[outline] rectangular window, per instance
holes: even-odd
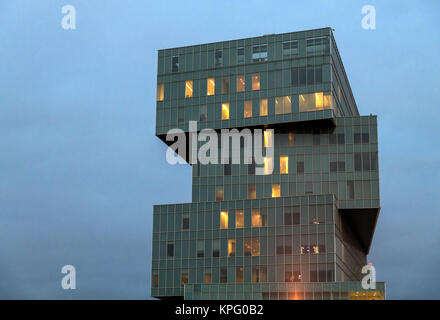
[[[268,114],[268,101],[265,97],[264,99],[260,99],[260,116],[267,116]]]
[[[243,278],[244,278],[243,274],[244,268],[242,267],[236,267],[236,283],[243,283]]]
[[[262,217],[259,209],[253,209],[252,212],[252,227],[262,227]]]
[[[330,172],[337,172],[337,162],[330,162]]]
[[[264,133],[264,147],[269,148],[271,148],[273,145],[273,131],[267,130],[265,130]]]
[[[307,54],[326,53],[329,51],[329,39],[326,35],[325,37],[320,37],[307,39],[306,44],[306,50]]]
[[[227,229],[228,227],[228,211],[221,211],[220,214],[220,229]]]
[[[291,113],[291,97],[289,96],[284,96],[282,97],[275,97],[275,113],[276,115],[280,114],[284,114]]]
[[[179,68],[179,56],[173,56],[172,59],[172,72],[178,72]]]
[[[208,96],[216,94],[215,93],[215,78],[212,77],[207,79],[207,94]]]
[[[272,157],[264,157],[264,174],[267,175],[272,174],[273,170],[273,168]]]
[[[244,226],[244,211],[242,210],[236,210],[236,228],[243,228]]]
[[[222,50],[216,50],[215,55],[215,63],[216,67],[221,66],[222,66],[223,62],[223,59]]]
[[[239,64],[243,64],[245,61],[245,51],[244,47],[241,47],[237,48],[237,63]]]
[[[338,144],[345,144],[345,137],[344,133],[341,133],[337,135],[337,140]]]
[[[294,132],[289,132],[288,135],[288,143],[289,147],[294,147],[296,144],[296,140]]]
[[[208,106],[204,105],[200,107],[200,122],[206,122],[207,120],[207,107]]]
[[[354,155],[354,161],[355,167],[355,171],[361,171],[362,169],[362,160],[361,156],[362,157],[360,152],[356,152]]]
[[[244,255],[247,256],[259,256],[260,254],[260,244],[259,239],[249,238],[245,238],[244,241]]]
[[[188,278],[189,280],[188,273],[186,272],[182,272],[181,275],[181,286],[184,287],[184,285],[188,283]]]
[[[171,243],[167,244],[167,256],[169,257],[173,257],[174,255],[174,244],[169,244]]]
[[[215,257],[219,257],[220,253],[220,240],[218,239],[214,239],[213,242],[213,247],[212,256]]]
[[[164,99],[164,83],[159,83],[157,86],[157,101],[163,101]]]
[[[216,201],[223,201],[224,199],[224,192],[223,187],[219,187],[221,188],[217,188],[216,193]]]
[[[280,197],[280,184],[272,184],[272,197],[275,198]]]
[[[288,157],[286,156],[281,156],[280,159],[280,174],[288,174]]]
[[[260,90],[260,75],[259,73],[256,73],[252,74],[252,90]]]
[[[259,239],[255,239],[253,238],[251,242],[252,244],[252,256],[260,256],[260,241]]]
[[[268,59],[267,49],[267,45],[265,44],[261,45],[256,45],[252,47],[252,61],[255,62],[267,61]]]
[[[222,106],[222,120],[228,120],[229,118],[229,103],[223,103]]]
[[[297,173],[304,173],[304,162],[300,161],[298,162],[297,163]]]
[[[310,253],[310,249],[308,245],[301,245],[301,249],[300,247],[301,251],[300,249],[301,254],[306,254]]]
[[[246,100],[244,103],[244,118],[247,118],[252,117],[252,100]]]
[[[204,283],[210,283],[212,282],[212,278],[211,269],[206,269],[204,272]]]
[[[256,185],[254,184],[249,184],[248,187],[248,199],[256,199]]]
[[[319,110],[326,109],[330,109],[331,107],[331,93],[317,92],[316,93],[306,94],[300,94],[299,97],[299,111],[302,112]]]
[[[297,40],[293,40],[291,41],[287,41],[283,42],[283,57],[287,57],[296,56],[298,53],[298,42]]]
[[[236,84],[237,88],[237,92],[244,92],[245,90],[245,79],[244,75],[238,75],[237,78],[237,82]]]
[[[182,229],[184,230],[188,230],[189,228],[189,214],[187,213],[185,214],[183,214],[182,223]]]
[[[230,80],[229,82],[229,77],[223,77],[222,80],[222,94],[229,94],[229,86]]]
[[[345,161],[338,161],[338,172],[345,172]]]
[[[348,180],[347,183],[347,187],[348,199],[353,200],[355,198],[354,187],[354,181],[352,180]]]
[[[230,257],[234,257],[236,254],[236,240],[234,239],[229,239],[228,242],[228,256]]]
[[[313,145],[320,145],[320,136],[321,138],[320,133],[318,129],[317,131],[313,132]]]
[[[204,244],[205,244],[204,240],[197,240],[197,247],[196,249],[197,253],[197,257],[200,258],[204,257]]]
[[[227,267],[220,267],[220,283],[227,283]]]
[[[189,98],[193,96],[193,81],[191,80],[187,80],[189,81],[185,81],[185,98]]]
[[[254,158],[252,157],[251,159],[251,163],[247,165],[248,167],[248,175],[255,175],[255,171],[256,165]]]
[[[159,286],[159,276],[158,274],[154,274],[153,277],[153,287],[156,288]]]

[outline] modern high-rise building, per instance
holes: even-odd
[[[360,116],[330,27],[319,29],[159,50],[158,57],[156,135],[170,146],[176,141],[166,141],[167,133],[173,129],[180,129],[187,143],[191,140],[190,121],[197,121],[197,132],[210,128],[219,134],[222,129],[255,130],[264,132],[263,136],[253,135],[253,146],[257,141],[264,146],[262,156],[245,154],[245,138],[237,144],[240,152],[239,162],[222,163],[223,155],[218,151],[218,163],[192,163],[192,203],[155,205],[153,209],[151,296],[159,298],[210,299],[385,299],[385,282],[376,282],[375,288],[363,289],[361,282],[380,209],[377,122],[377,116]],[[177,151],[189,162],[192,149],[188,147]],[[202,146],[207,142],[197,141],[197,148]],[[227,148],[218,140],[215,144]],[[274,154],[266,152],[271,147]]]

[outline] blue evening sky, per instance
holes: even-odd
[[[169,166],[165,160],[165,145],[154,135],[157,56],[158,49],[323,27],[332,27],[361,114],[377,114],[379,121],[381,196],[381,210],[369,259],[376,267],[378,280],[387,281],[387,298],[439,298],[440,266],[439,146],[438,109],[440,40],[440,4],[437,0],[427,1],[199,1],[29,0],[0,0],[0,298],[57,299],[121,298],[142,299],[149,298],[152,204],[190,202],[191,173],[189,166]],[[73,264],[77,271],[77,290],[61,290],[61,266]],[[67,4],[76,6],[77,30],[67,31],[61,28],[61,8]],[[361,28],[361,7],[373,3],[377,14],[377,29],[367,31]]]

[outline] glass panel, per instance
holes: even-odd
[[[243,228],[244,226],[244,211],[242,210],[237,210],[236,213],[236,228]]]
[[[260,116],[267,116],[268,114],[268,100],[266,99],[260,99]]]
[[[208,78],[207,81],[207,93],[208,97],[210,95],[214,95],[215,93],[215,79],[213,78]]]
[[[273,138],[272,135],[272,131],[265,130],[264,133],[264,147],[268,148],[272,147]]]
[[[191,80],[189,80],[185,82],[185,98],[189,98],[193,96],[193,81]]]
[[[272,197],[277,198],[275,197],[280,197],[280,184],[272,184]]]
[[[228,227],[228,211],[221,211],[220,214],[220,229],[227,229]]]
[[[280,158],[280,173],[283,174],[288,174],[288,158],[287,156],[283,156],[281,157]]]
[[[260,90],[260,75],[259,73],[256,73],[252,74],[252,90]]]
[[[244,103],[244,117],[247,118],[252,117],[252,101],[250,100],[246,100]]]
[[[157,101],[163,101],[164,99],[164,85],[165,84],[162,83],[158,84],[157,89]]]
[[[234,239],[229,239],[228,242],[228,256],[231,257],[235,256],[236,252],[236,240]]]
[[[238,75],[237,78],[237,92],[244,92],[245,90],[245,79],[244,75]]]
[[[229,103],[223,103],[222,106],[222,120],[226,120],[229,119]]]
[[[273,157],[264,157],[264,174],[268,175],[271,174],[272,174],[273,169],[272,158]]]
[[[229,77],[226,77],[222,78],[222,94],[228,94],[229,92]]]
[[[253,209],[252,212],[252,227],[262,227],[262,218],[259,209]]]

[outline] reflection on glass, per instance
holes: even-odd
[[[215,93],[215,79],[213,78],[208,78],[207,81],[207,93],[208,97],[210,95],[214,95]]]
[[[191,80],[187,80],[189,81],[185,81],[185,98],[189,98],[193,96],[193,81]]]
[[[227,229],[228,227],[228,211],[221,211],[220,214],[220,229]]]
[[[223,103],[222,106],[222,120],[226,120],[229,119],[229,103]]]

